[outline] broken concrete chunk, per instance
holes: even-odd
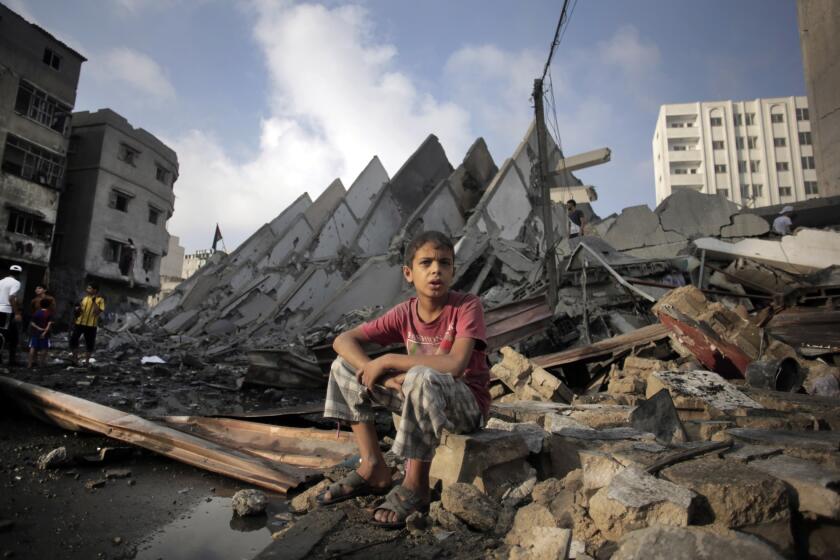
[[[314,508],[317,502],[317,497],[320,493],[325,492],[332,483],[330,479],[324,479],[315,485],[302,492],[293,498],[290,502],[290,510],[294,513],[304,513]]]
[[[541,504],[533,503],[519,509],[516,513],[512,527],[505,538],[505,543],[513,545],[520,545],[527,542],[530,529],[537,527],[545,527],[554,528],[557,526],[553,515],[549,508]]]
[[[570,389],[559,379],[542,368],[534,365],[524,356],[509,347],[503,347],[500,351],[504,359],[491,368],[492,375],[501,381],[520,398],[524,400],[540,400],[550,402],[571,402],[574,396]]]
[[[687,488],[706,498],[705,502],[698,509],[695,521],[700,524],[709,523],[730,528],[736,528],[789,520],[789,495],[786,487],[781,481],[760,471],[736,462],[713,459],[704,459],[681,463],[667,468],[662,473],[663,478]]]
[[[829,469],[813,462],[783,455],[752,461],[749,467],[766,473],[787,483],[794,491],[797,497],[798,509],[802,512],[808,512],[833,519],[840,519],[840,470]]]
[[[635,531],[624,536],[619,543],[619,549],[612,555],[612,560],[637,560],[643,558],[677,560],[697,560],[746,559],[780,560],[784,559],[773,548],[754,537],[733,531],[716,532],[700,527],[671,527],[664,524]]]
[[[578,454],[580,458],[581,466],[583,473],[583,489],[587,492],[593,492],[609,485],[615,476],[626,467],[614,459],[610,453],[596,450],[581,450]]]
[[[717,374],[712,372],[700,370],[680,371],[658,372],[651,375],[648,380],[647,397],[650,398],[663,389],[667,390],[673,400],[675,406],[679,409],[707,410],[714,413],[731,414],[739,409],[746,408],[762,409],[761,405],[747,396]]]
[[[127,478],[131,477],[132,473],[130,469],[126,468],[115,468],[111,469],[106,469],[104,474],[106,479],[120,479]]]
[[[445,510],[453,514],[474,529],[484,532],[492,531],[495,527],[500,506],[472,484],[460,483],[455,483],[446,487],[441,494],[441,502]]]
[[[742,428],[727,429],[727,434],[737,440],[757,444],[780,446],[819,451],[840,451],[840,433],[827,431],[804,431],[782,430],[769,430]]]
[[[685,526],[691,522],[691,514],[697,497],[692,491],[667,481],[658,479],[636,468],[626,468],[614,476],[608,486],[598,491],[589,501],[589,514],[595,524],[607,539],[616,540],[627,532],[654,524]]]
[[[526,422],[520,423],[511,423],[495,418],[491,418],[487,423],[485,427],[488,429],[502,430],[517,433],[523,437],[531,454],[541,452],[544,438],[546,437],[546,432],[538,424]]]
[[[662,443],[687,442],[687,437],[671,397],[667,390],[661,390],[635,408],[630,416],[630,422],[632,427],[640,431],[653,433],[658,441]]]
[[[430,474],[431,478],[441,480],[444,487],[457,482],[472,483],[494,467],[522,460],[522,465],[530,452],[525,439],[520,433],[491,429],[485,429],[475,433],[459,435],[458,434],[444,433],[431,465]],[[525,476],[520,482],[529,478]]]
[[[56,468],[68,464],[70,460],[69,456],[65,447],[62,446],[40,456],[37,461],[38,468],[42,470]]]
[[[770,224],[764,219],[757,215],[748,213],[732,215],[732,224],[721,227],[720,234],[721,238],[746,237],[752,237],[764,235],[770,231]]]
[[[460,520],[457,516],[450,512],[445,510],[440,500],[430,503],[429,518],[437,525],[448,531],[461,532],[467,531],[469,529],[464,522]]]
[[[674,192],[660,203],[654,212],[659,218],[662,228],[667,231],[677,232],[688,238],[694,238],[702,236],[719,236],[722,228],[730,224],[732,216],[739,212],[739,207],[734,203],[723,197],[702,193],[689,189],[681,189]]]
[[[523,535],[521,544],[513,547],[509,552],[508,558],[522,560],[564,560],[568,557],[571,541],[572,531],[568,529],[545,527],[533,527]]]
[[[742,463],[748,463],[756,459],[764,459],[783,453],[783,448],[774,446],[754,445],[747,444],[738,446],[721,454],[725,459]]]
[[[266,494],[261,491],[253,489],[245,489],[237,492],[233,495],[231,504],[236,514],[241,517],[245,516],[258,515],[263,513],[267,507],[268,501]]]

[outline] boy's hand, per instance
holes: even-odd
[[[383,376],[387,371],[382,360],[378,358],[369,362],[357,370],[356,376],[358,381],[369,389],[372,389],[377,380]]]
[[[397,374],[389,375],[383,381],[383,386],[387,388],[395,391],[401,393],[403,384],[406,377],[406,373],[401,373]]]

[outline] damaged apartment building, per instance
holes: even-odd
[[[30,23],[0,4],[0,160],[2,164],[0,175],[0,270],[4,273],[14,263],[23,267],[21,279],[25,296],[33,293],[35,284],[44,280],[51,256],[51,245],[63,187],[70,130],[70,119],[75,100],[81,65],[86,59],[43,29]]]
[[[65,190],[57,222],[52,262],[53,286],[62,301],[73,301],[88,282],[97,281],[113,312],[145,306],[147,297],[160,289],[160,264],[170,245],[166,224],[174,209],[174,184],[178,176],[177,154],[145,129],[134,127],[124,118],[110,109],[101,109],[93,113],[79,112],[73,114]]]

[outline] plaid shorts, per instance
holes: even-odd
[[[453,433],[468,433],[481,429],[484,420],[474,396],[465,383],[451,376],[424,366],[415,366],[408,371],[402,389],[402,394],[377,385],[370,391],[357,381],[354,368],[339,357],[333,362],[327,390],[324,416],[342,421],[371,423],[374,419],[372,403],[377,403],[401,416],[392,452],[405,458],[431,461],[444,430]]]

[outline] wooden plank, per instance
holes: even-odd
[[[590,361],[608,355],[667,338],[669,331],[663,324],[654,324],[614,337],[589,345],[577,347],[564,351],[531,358],[532,363],[544,368],[550,368],[583,361]]]

